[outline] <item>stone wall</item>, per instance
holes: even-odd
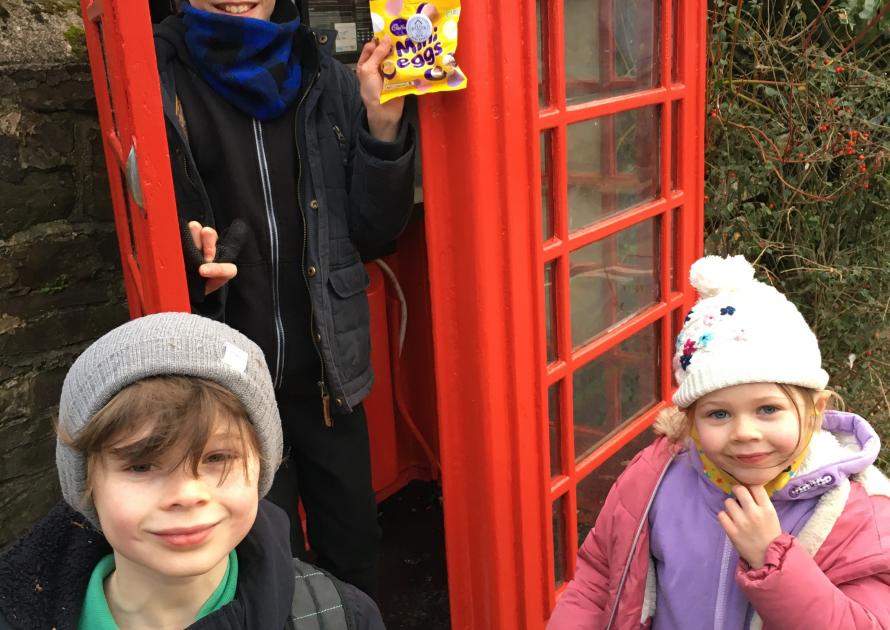
[[[63,377],[74,358],[90,341],[127,318],[118,253],[89,69],[84,57],[76,2],[57,0],[25,4],[12,0],[0,0],[0,54],[0,548],[9,543],[49,509],[59,496],[54,464],[53,424]],[[33,52],[27,65],[20,58],[23,46]]]

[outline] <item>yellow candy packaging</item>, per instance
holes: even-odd
[[[384,103],[394,98],[408,94],[420,94],[463,89],[467,84],[467,78],[458,66],[455,59],[460,11],[460,0],[436,0],[432,2],[413,0],[370,0],[371,18],[375,36],[380,39],[387,34],[393,42],[393,49],[380,65],[385,81],[379,102]]]

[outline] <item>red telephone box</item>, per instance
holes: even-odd
[[[542,629],[562,588],[573,575],[577,547],[591,527],[612,481],[632,454],[648,440],[646,430],[670,397],[672,340],[694,297],[686,276],[690,264],[702,251],[705,1],[698,0],[466,0],[460,20],[459,62],[471,81],[463,92],[423,96],[418,101],[422,153],[424,221],[409,229],[388,261],[403,285],[411,318],[408,352],[399,354],[400,305],[380,276],[371,286],[378,395],[385,400],[369,411],[376,487],[382,498],[411,478],[442,478],[452,628],[471,630]],[[188,308],[147,5],[129,0],[82,0],[131,314]]]

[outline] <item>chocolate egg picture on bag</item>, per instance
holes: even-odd
[[[460,11],[460,0],[439,0],[435,3],[412,0],[370,0],[370,7],[372,24],[375,37],[381,38],[388,34],[394,44],[390,54],[381,64],[384,84],[380,99],[381,103],[406,94],[419,94],[464,89],[467,84],[467,77],[460,71],[455,57]]]

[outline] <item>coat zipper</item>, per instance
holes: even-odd
[[[338,125],[334,124],[332,128],[335,134],[340,148],[342,152],[342,162],[344,165],[348,165],[348,147],[345,136],[341,130]]]
[[[276,334],[276,351],[274,385],[276,389],[280,387],[283,375],[285,348],[286,342],[280,306],[279,261],[279,245],[277,219],[275,215],[270,176],[268,170],[262,131],[262,123],[254,119],[253,128],[259,166],[270,241],[270,251],[272,262],[272,283],[273,317]]]
[[[648,515],[661,484],[676,455],[672,455],[661,472],[651,493],[641,519],[638,525],[618,584],[607,624],[605,630],[611,630],[615,619],[621,595],[623,591],[633,557],[641,535],[644,526],[648,519]]]
[[[321,368],[320,379],[317,383],[320,391],[324,424],[328,427],[333,427],[333,421],[330,406],[330,396],[325,379],[324,359],[316,341],[315,320],[314,308],[311,307],[311,290],[308,278],[306,274],[306,254],[308,242],[308,229],[303,200],[301,199],[302,159],[298,137],[300,120],[299,116],[301,108],[319,75],[319,71],[316,71],[296,108],[295,117],[294,140],[297,153],[298,167],[297,194],[298,204],[302,218],[304,231],[301,264],[301,270],[310,300],[310,338],[318,356]]]
[[[732,546],[728,537],[724,535],[724,542],[721,562],[720,575],[717,596],[717,603],[714,618],[714,626],[715,630],[722,630],[724,626],[726,610],[726,600],[729,592],[727,571],[728,571],[732,553]]]

